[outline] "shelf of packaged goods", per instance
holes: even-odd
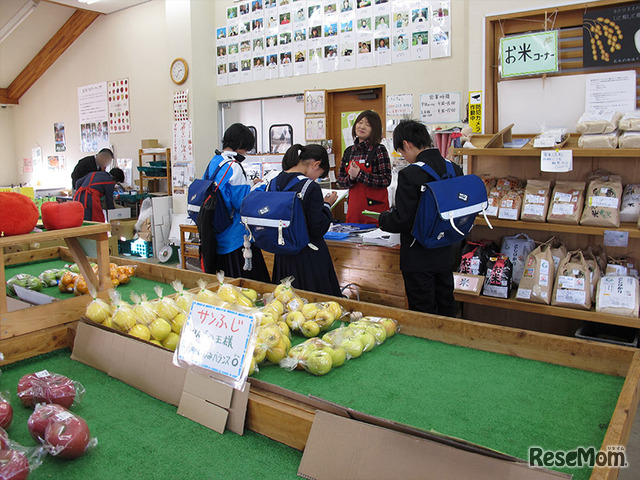
[[[640,318],[627,317],[603,313],[599,313],[594,310],[583,310],[564,307],[527,302],[515,299],[517,289],[513,288],[511,297],[507,299],[456,292],[455,297],[457,301],[498,308],[502,308],[527,312],[565,318],[569,318],[586,321],[635,328],[640,328]]]
[[[640,238],[640,230],[636,224],[631,223],[621,224],[620,228],[608,227],[598,227],[578,225],[559,224],[542,222],[527,222],[523,221],[503,220],[489,217],[489,221],[493,227],[514,229],[521,230],[528,230],[547,231],[553,233],[570,233],[586,235],[596,235],[603,236],[605,231],[613,231],[628,232],[630,238]],[[475,224],[481,226],[487,226],[487,222],[480,216],[476,218]]]
[[[483,148],[486,143],[491,139],[492,135],[473,135],[470,142],[477,148],[454,148],[453,155],[482,156],[526,157],[536,158],[540,159],[540,153],[544,149],[534,148],[529,141],[523,148]],[[640,149],[586,149],[578,147],[578,142],[579,134],[571,134],[568,142],[560,149],[573,151],[573,157],[607,157],[628,158],[634,161],[640,156]],[[532,139],[537,135],[533,134],[518,134],[513,136],[514,139],[528,138]]]

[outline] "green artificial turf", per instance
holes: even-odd
[[[159,284],[163,289],[163,295],[169,295],[176,292],[170,285],[138,277],[134,275],[131,279],[129,283],[117,286],[117,290],[125,301],[130,301],[130,294],[134,292],[140,295],[146,294],[148,299],[158,298],[153,288]],[[25,273],[37,276],[45,270],[56,268],[62,268],[70,264],[61,260],[46,260],[48,261],[33,262],[8,266],[5,269],[5,276],[7,280],[16,274]],[[60,292],[57,286],[53,287],[46,287],[40,292],[59,299],[66,299],[75,297],[73,293],[66,293]]]
[[[254,377],[308,395],[313,395],[367,413],[424,429],[431,430],[479,444],[527,460],[529,446],[541,446],[548,450],[574,449],[580,446],[601,446],[623,384],[622,378],[446,344],[406,335],[396,335],[383,344],[321,377],[316,377],[304,371],[289,371],[273,366],[263,366]],[[568,469],[563,471],[573,474],[575,479],[589,479],[589,469]]]
[[[16,395],[17,382],[22,375],[44,369],[65,375],[82,383],[87,390],[84,400],[72,410],[87,421],[92,433],[98,440],[98,446],[79,459],[67,461],[47,456],[42,465],[30,476],[30,480],[49,479],[82,480],[127,480],[142,479],[164,480],[191,479],[195,480],[222,479],[295,479],[302,453],[250,431],[241,436],[228,432],[222,435],[177,414],[177,409],[86,365],[70,360],[70,351],[65,349],[6,366],[0,379],[0,390],[10,390],[15,419],[8,431],[10,438],[25,445],[35,445],[27,430],[27,420],[31,410],[23,407]]]

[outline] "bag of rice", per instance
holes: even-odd
[[[554,264],[554,271],[557,271],[560,261],[566,257],[567,253],[567,249],[559,237],[553,236],[545,243],[549,243],[551,247],[551,252]]]
[[[591,245],[586,249],[593,254],[597,261],[601,271],[604,274],[607,264],[608,259],[603,247],[599,245]]]
[[[640,213],[640,184],[629,184],[624,187],[621,204],[620,215],[620,221],[624,223],[629,222],[637,223]]]
[[[486,189],[488,195],[492,188],[496,186],[497,179],[496,177],[489,174],[483,174],[479,176],[482,179]]]
[[[593,253],[588,250],[583,251],[583,255],[587,264],[589,268],[590,277],[590,290],[592,302],[595,302],[595,294],[599,279],[601,278],[602,274],[596,258]]]
[[[629,256],[624,255],[613,258],[609,256],[604,273],[605,276],[627,276],[638,277],[638,271],[634,259]]]
[[[521,208],[522,201],[522,197],[516,190],[510,190],[507,194],[503,196],[500,202],[498,212],[498,218],[506,220],[518,220]]]
[[[598,312],[637,318],[639,316],[640,290],[640,286],[637,278],[626,276],[603,276],[600,280],[597,287],[596,310]]]
[[[490,258],[487,264],[487,268],[482,293],[483,295],[501,298],[509,298],[511,290],[512,272],[512,266],[508,256],[502,254],[498,254]]]
[[[551,223],[574,224],[578,224],[583,209],[585,182],[557,181],[551,197],[551,203],[547,217],[547,221]]]
[[[634,111],[625,113],[622,117],[619,122],[619,129],[625,131],[631,131],[640,132],[640,110],[636,110]]]
[[[521,220],[535,222],[545,222],[547,215],[549,203],[550,189],[550,181],[544,180],[528,180],[527,182],[522,209]]]
[[[620,112],[615,112],[603,110],[599,110],[597,111],[586,111],[580,118],[576,126],[576,132],[582,134],[599,134],[610,133],[617,129],[622,115]]]
[[[546,304],[550,304],[555,274],[553,258],[551,252],[551,247],[548,242],[539,246],[528,255],[521,280],[517,291],[516,298],[522,300],[538,303]]]
[[[636,131],[631,132],[625,132],[619,136],[618,140],[618,144],[619,148],[626,149],[640,148],[640,132]]]
[[[497,180],[496,187],[500,190],[511,190],[511,189],[515,190],[523,188],[523,184],[522,180],[516,177],[512,176],[506,176],[508,177],[503,177]]]
[[[552,301],[552,305],[563,306],[588,310],[591,308],[591,301],[589,277],[589,268],[580,250],[570,252],[560,263],[556,276],[553,292]]]
[[[460,265],[458,271],[460,273],[478,275],[484,275],[486,270],[486,265],[489,257],[497,253],[497,245],[492,242],[488,243],[483,241],[477,242],[467,241],[462,251]]]
[[[488,205],[485,211],[487,217],[497,217],[501,199],[502,199],[504,192],[500,191],[497,187],[493,187],[488,195]]]
[[[622,192],[622,187],[621,178],[616,175],[603,175],[595,178],[590,181],[585,201],[585,205],[580,222],[581,225],[608,227],[613,227],[618,228],[620,225],[620,214],[619,209]]]
[[[617,130],[611,133],[601,134],[583,134],[578,139],[578,147],[586,149],[614,149],[618,147],[619,139],[619,133]]]
[[[535,243],[533,239],[524,233],[520,233],[512,236],[507,236],[503,238],[500,253],[508,256],[511,262],[513,270],[512,280],[515,285],[518,285],[524,269],[525,262],[529,253],[535,249]]]

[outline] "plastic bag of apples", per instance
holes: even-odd
[[[34,373],[25,375],[20,379],[17,389],[17,394],[21,401],[25,407],[32,407],[39,403],[54,403],[62,406],[68,408],[78,404],[82,399],[86,390],[79,382],[72,380],[65,376],[44,370]]]
[[[40,466],[46,453],[44,447],[25,447],[9,439],[8,435],[4,429],[0,427],[0,478],[8,480],[23,480],[27,479],[31,471]]]

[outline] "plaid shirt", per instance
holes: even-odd
[[[352,180],[347,172],[348,166],[343,156],[337,179],[338,184],[344,188],[348,188],[359,182],[368,187],[375,188],[385,188],[389,186],[391,182],[391,165],[387,150],[382,144],[373,145],[367,140],[360,143],[356,138],[356,143],[352,146],[351,156],[349,161],[355,161],[357,165],[360,160],[366,161],[371,150],[375,149],[376,153],[375,158],[371,166],[371,173],[367,173],[361,170],[355,180]]]

